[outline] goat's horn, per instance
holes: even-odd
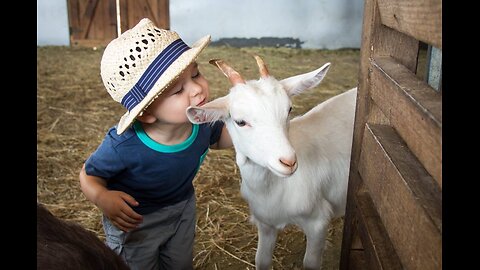
[[[259,70],[261,77],[264,78],[269,77],[269,73],[267,68],[263,60],[260,56],[256,55],[254,55],[254,57],[256,60]]]
[[[231,67],[224,62],[223,60],[219,59],[213,59],[208,62],[211,64],[217,66],[230,81],[233,85],[240,83],[244,84],[245,82],[241,75]]]

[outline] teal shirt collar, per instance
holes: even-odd
[[[173,153],[182,151],[189,147],[194,142],[196,138],[198,133],[199,125],[197,124],[192,124],[192,132],[190,136],[183,142],[175,145],[164,145],[157,142],[152,139],[147,135],[142,126],[140,122],[136,121],[133,125],[134,130],[138,137],[145,145],[153,150],[164,153]]]

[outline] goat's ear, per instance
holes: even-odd
[[[187,108],[186,113],[188,118],[192,123],[196,124],[200,124],[204,123],[213,122],[220,120],[224,121],[228,116],[229,112],[228,111],[228,102],[227,95],[216,99],[200,107],[195,106],[191,106]]]
[[[305,90],[313,88],[317,86],[321,82],[328,71],[331,63],[327,63],[318,69],[307,73],[298,75],[281,80],[280,82],[286,90],[289,96],[293,96],[301,93]]]

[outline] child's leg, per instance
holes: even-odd
[[[144,221],[140,227],[133,231],[127,233],[122,231],[117,228],[104,216],[103,219],[103,224],[106,236],[106,244],[113,250],[120,255],[130,268],[132,270],[155,269],[159,269],[159,264],[158,260],[159,256],[158,247],[168,239],[160,239],[149,236],[148,227],[145,230],[142,225],[144,225],[146,220],[148,224],[148,215],[144,215]]]
[[[193,250],[196,221],[196,199],[194,193],[187,202],[183,209],[179,214],[175,233],[169,240],[161,250],[160,254],[161,258],[161,269],[171,269],[188,270],[193,269]]]
[[[143,216],[143,221],[138,228],[128,233],[123,232],[117,228],[105,217],[103,219],[107,245],[124,259],[132,270],[167,269],[192,269],[193,243],[195,224],[195,196],[193,193],[192,198],[173,205],[167,206],[152,213]]]

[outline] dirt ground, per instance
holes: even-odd
[[[42,203],[57,217],[78,223],[104,239],[100,218],[101,213],[82,193],[79,186],[78,173],[84,161],[96,148],[110,126],[116,124],[125,109],[108,95],[101,81],[99,69],[103,48],[37,47],[37,200]],[[194,181],[197,199],[197,223],[194,264],[196,269],[253,269],[257,241],[256,228],[249,221],[248,207],[239,194],[240,176],[235,163],[234,149],[210,151]],[[209,81],[212,99],[225,95],[230,85],[221,72],[207,63],[210,58],[221,58],[228,62],[247,79],[258,79],[258,71],[252,53],[259,54],[266,62],[272,75],[279,79],[314,70],[329,61],[333,64],[321,85],[293,98],[293,116],[304,113],[317,104],[358,84],[359,50],[324,50],[277,48],[238,48],[209,46],[198,59],[201,71]],[[297,228],[291,225],[279,234],[274,254],[273,269],[301,269],[305,245],[304,234]],[[338,269],[343,223],[342,218],[332,221],[328,236],[322,269]]]

